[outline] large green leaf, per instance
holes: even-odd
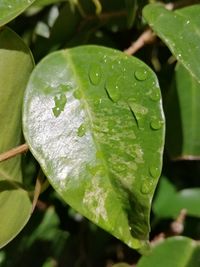
[[[167,133],[167,148],[172,158],[187,159],[198,159],[200,155],[200,126],[199,121],[200,107],[199,103],[200,95],[200,83],[197,82],[195,78],[190,75],[189,71],[180,64],[178,64],[175,70],[175,77],[167,98],[166,105]]]
[[[200,5],[195,5],[174,11],[174,12],[166,10],[163,5],[159,4],[150,4],[145,7],[143,11],[143,15],[147,21],[156,33],[166,44],[179,61],[183,64],[192,76],[200,83],[200,70],[199,66],[200,58],[200,21],[199,17],[200,11]]]
[[[162,177],[160,182],[156,196],[153,203],[153,210],[156,216],[160,218],[177,218],[177,217],[180,213],[182,209],[186,209],[187,213],[187,215],[198,217],[200,217],[200,188],[191,188],[185,189],[178,191],[176,191],[175,187],[164,177]]]
[[[35,1],[36,0],[1,0],[0,3],[0,26],[1,26],[7,23],[16,17],[21,13]]]
[[[21,113],[23,96],[25,87],[30,74],[33,68],[33,61],[29,50],[18,36],[8,28],[5,28],[0,31],[0,108],[0,153],[8,150],[20,144],[22,140],[22,130]],[[1,247],[11,240],[21,229],[27,221],[30,215],[32,207],[31,201],[28,192],[23,187],[22,183],[23,181],[21,163],[21,155],[14,158],[0,163],[0,219],[0,247]]]
[[[135,58],[127,56],[122,52],[98,46],[83,46],[71,49],[55,52],[45,58],[36,68],[29,81],[25,96],[23,117],[24,133],[31,150],[54,187],[69,205],[94,222],[133,248],[139,248],[146,244],[149,234],[149,215],[152,198],[161,170],[165,126],[158,83],[155,74],[143,63]]]
[[[154,247],[150,255],[142,257],[137,265],[137,267],[161,267],[159,266],[166,267],[199,267],[200,265],[200,244],[191,239],[184,237],[178,236],[180,237],[175,237],[169,238],[158,244]]]

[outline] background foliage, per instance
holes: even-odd
[[[0,250],[0,266],[5,267],[17,266],[60,267],[64,266],[87,267],[109,267],[116,263],[116,267],[139,266],[137,267],[160,266],[160,261],[164,267],[200,267],[200,251],[199,247],[200,229],[200,190],[199,186],[200,166],[199,161],[200,153],[199,122],[198,118],[199,110],[199,79],[200,46],[199,23],[200,5],[199,1],[171,1],[169,7],[173,6],[176,11],[169,11],[155,1],[123,0],[125,1],[107,0],[96,1],[86,0],[77,1],[73,0],[66,1],[50,0],[22,1],[18,6],[16,1],[5,1],[0,2],[0,26],[6,24],[22,38],[30,49],[36,63],[51,52],[65,48],[70,48],[81,45],[90,44],[101,45],[123,51],[129,47],[149,26],[153,29],[159,38],[137,51],[134,56],[140,59],[154,70],[159,80],[166,117],[166,139],[163,168],[152,206],[150,239],[153,247],[152,252],[149,256],[143,256],[129,248],[124,244],[90,222],[66,204],[50,186],[40,195],[35,210],[27,224],[14,240]],[[30,214],[30,204],[26,198],[27,191],[24,187],[31,193],[31,199],[38,197],[35,188],[35,177],[40,168],[29,152],[13,159],[23,166],[18,183],[13,185],[1,183],[0,192],[6,191],[7,197],[12,197],[16,187],[20,189],[26,202],[25,214],[21,213],[19,207],[18,217],[25,223]],[[19,54],[13,55],[12,62],[13,69],[8,69],[12,75],[22,61],[27,59],[25,73],[17,75],[25,80],[18,83],[26,82],[27,73],[32,69],[32,57],[29,50],[19,45]],[[11,116],[8,112],[6,117],[1,116],[0,121],[1,129],[9,122],[11,128],[10,133],[14,133],[21,122],[21,109],[17,108],[16,117],[11,124]],[[13,147],[12,143],[5,146],[7,132],[1,131],[0,147],[2,152]],[[6,108],[3,104],[4,93],[1,92],[0,116]],[[16,146],[24,141],[21,135],[14,142]],[[0,62],[7,62],[7,59],[2,51]],[[5,163],[0,163],[1,170],[8,169]],[[14,104],[19,105],[14,96],[12,103],[12,112]],[[0,208],[1,214],[4,200],[2,196]],[[9,166],[10,171],[16,163],[11,162]],[[0,64],[0,69],[4,71],[5,66]],[[3,77],[1,76],[0,87],[2,88]],[[20,185],[24,176],[24,186]],[[0,49],[3,49],[3,43],[0,43]],[[10,174],[14,176],[17,171]],[[15,219],[10,219],[11,224]],[[169,4],[167,0],[163,4]],[[13,45],[20,41],[16,40]],[[161,240],[156,243],[155,239]]]

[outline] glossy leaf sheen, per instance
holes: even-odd
[[[197,82],[195,78],[191,76],[189,71],[182,65],[178,64],[175,70],[175,77],[167,98],[166,105],[167,132],[167,148],[172,158],[187,159],[198,159],[200,155],[200,126],[199,121],[200,107],[199,103],[200,95],[200,83]]]
[[[21,110],[24,91],[26,84],[33,67],[32,57],[29,50],[18,36],[8,28],[5,28],[0,31],[0,109],[0,153],[8,150],[21,144],[22,138],[22,133]],[[22,183],[23,181],[21,163],[21,155],[14,158],[0,163],[0,243],[0,248],[17,235],[27,221],[30,215],[32,206],[28,192],[23,189]]]
[[[21,13],[35,1],[33,0],[1,0],[0,3],[0,26],[1,26],[7,23],[16,17]]]
[[[174,237],[166,239],[161,243],[156,245],[153,249],[150,255],[142,257],[137,265],[137,267],[160,267],[162,262],[162,267],[199,267],[200,265],[200,247],[199,243],[198,243],[193,240],[189,238],[178,236],[180,237]]]
[[[156,33],[166,44],[170,49],[175,56],[185,67],[194,78],[200,83],[200,70],[199,66],[200,58],[200,21],[199,17],[200,11],[200,5],[194,5],[185,8],[179,9],[174,12],[165,9],[163,5],[157,4],[150,4],[145,7],[143,11],[144,17]]]
[[[199,207],[200,199],[200,188],[191,188],[185,189],[178,191],[177,192],[175,188],[166,178],[162,177],[158,188],[156,196],[153,203],[153,210],[156,216],[160,218],[177,218],[177,217],[180,213],[182,209],[186,209],[187,213],[187,215],[191,216],[200,217],[200,205]]]
[[[68,204],[95,223],[126,243],[132,248],[141,248],[147,243],[149,232],[149,216],[152,197],[161,170],[164,134],[164,120],[158,84],[155,74],[143,63],[135,58],[127,56],[121,52],[103,47],[93,46],[83,46],[71,49],[55,52],[48,56],[37,66],[30,79],[26,90],[23,119],[25,136],[32,152],[39,162],[51,183]]]

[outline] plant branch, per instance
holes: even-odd
[[[142,33],[136,41],[132,43],[130,47],[128,49],[124,50],[124,54],[125,53],[129,55],[133,55],[135,53],[144,46],[144,45],[153,43],[156,39],[156,35],[153,33],[151,29],[148,29]]]
[[[27,144],[25,144],[27,143],[23,144],[17,147],[5,152],[1,154],[0,155],[0,162],[4,161],[11,158],[23,153],[27,152],[29,148]]]

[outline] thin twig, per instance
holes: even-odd
[[[187,210],[186,209],[182,209],[180,212],[180,213],[175,221],[172,222],[170,226],[172,236],[173,235],[178,235],[182,234],[182,233],[184,229],[184,223],[186,218],[187,212]]]
[[[124,50],[124,54],[125,53],[129,55],[132,55],[144,46],[144,45],[153,43],[156,39],[156,35],[153,33],[151,29],[148,29],[142,33],[136,41],[132,43],[130,47],[128,49]]]
[[[24,144],[19,146],[3,153],[1,154],[0,155],[0,162],[4,161],[11,158],[23,153],[27,152],[29,148],[27,144],[26,143]]]

